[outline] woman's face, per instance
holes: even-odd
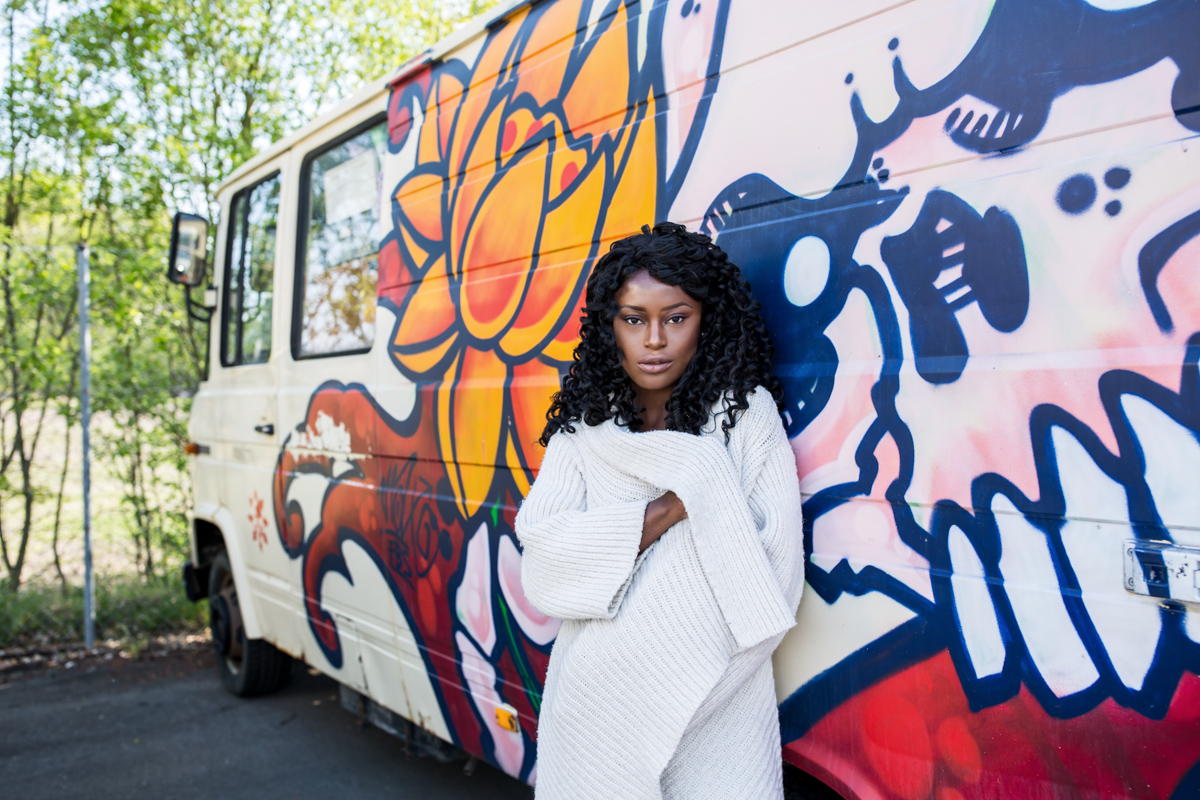
[[[696,352],[701,330],[701,304],[677,286],[668,285],[655,279],[645,270],[630,276],[616,294],[618,310],[613,322],[617,345],[623,356],[622,366],[637,389],[646,392],[670,391],[679,381]]]

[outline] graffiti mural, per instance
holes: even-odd
[[[378,302],[398,320],[386,344],[393,369],[420,388],[411,416],[397,421],[376,404],[364,386],[327,385],[318,391],[281,455],[274,489],[280,538],[289,555],[302,560],[308,623],[325,657],[338,668],[344,659],[337,622],[322,606],[322,579],[331,571],[350,577],[341,549],[351,541],[372,555],[419,642],[448,729],[457,743],[527,781],[535,778],[536,719],[549,651],[559,625],[530,606],[520,587],[520,551],[511,527],[517,504],[528,490],[543,453],[537,444],[553,392],[572,357],[587,270],[602,246],[639,229],[670,203],[704,119],[706,81],[663,72],[664,53],[685,45],[715,65],[724,3],[668,18],[666,5],[644,10],[640,3],[554,2],[521,10],[494,29],[471,59],[447,59],[394,89],[389,102],[389,156],[405,163],[404,176],[392,193],[392,232],[381,245]],[[501,702],[518,710],[522,733],[500,728],[494,709]],[[681,110],[666,110],[665,99],[683,83],[694,98]],[[326,479],[315,484],[298,479],[316,474]]]
[[[772,331],[805,503],[804,537],[811,591],[775,662],[786,757],[852,796],[915,799],[1051,796],[1183,797],[1200,790],[1200,621],[1195,606],[1123,591],[1123,542],[1127,539],[1200,546],[1200,283],[1192,273],[1200,260],[1200,1],[1072,0],[813,4],[720,0],[655,2],[554,0],[518,9],[474,43],[393,86],[388,118],[392,221],[379,257],[379,303],[397,319],[384,345],[396,380],[416,383],[416,405],[404,420],[389,415],[362,385],[325,384],[279,454],[274,497],[279,543],[302,567],[307,622],[325,658],[340,668],[344,655],[337,621],[322,605],[322,578],[347,571],[342,546],[352,541],[372,557],[418,641],[447,728],[455,742],[527,781],[536,780],[536,718],[556,624],[524,599],[513,516],[537,471],[544,414],[576,341],[584,280],[599,251],[643,224],[668,217],[709,233],[746,272]],[[499,726],[496,705],[517,709],[520,733]]]
[[[860,43],[862,68],[814,68],[807,91],[841,95],[851,141],[826,144],[827,130],[788,113],[766,112],[766,125],[795,131],[775,155],[782,167],[733,175],[712,201],[702,225],[747,273],[775,334],[789,405],[787,416],[805,493],[808,579],[822,607],[853,620],[866,608],[887,609],[894,622],[878,625],[856,651],[803,683],[781,705],[785,741],[797,761],[862,796],[937,797],[1033,796],[1039,783],[1116,796],[1165,797],[1195,784],[1200,738],[1196,733],[1200,627],[1183,605],[1123,594],[1122,543],[1130,538],[1197,544],[1195,492],[1187,485],[1200,456],[1199,296],[1188,273],[1196,263],[1199,170],[1188,144],[1200,127],[1193,37],[1200,28],[1200,3],[1156,2],[1121,10],[1074,2],[998,2],[987,9],[926,4],[926,18],[900,19]],[[796,146],[843,155],[842,174],[796,164]],[[936,65],[927,49],[953,27],[971,41]],[[837,765],[847,752],[866,755],[851,771]],[[1170,300],[1155,287],[1170,280]],[[909,77],[910,53],[921,76]]]

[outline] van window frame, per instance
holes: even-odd
[[[255,189],[273,179],[279,179],[282,187],[282,170],[276,169],[270,173],[238,190],[230,200],[230,218],[226,227],[225,260],[221,290],[221,315],[219,319],[220,355],[221,367],[226,368],[260,365],[267,362],[245,362],[237,359],[241,355],[244,320],[241,303],[237,309],[235,351],[231,356],[226,316],[234,311],[231,302],[235,234],[237,222],[232,213],[239,199],[248,197]],[[245,202],[241,212],[243,236],[248,235],[250,202]],[[278,231],[279,219],[277,215],[276,251],[278,255]],[[239,274],[238,291],[243,287]],[[272,339],[271,348],[273,354],[275,345]],[[278,277],[273,274],[272,281]],[[239,263],[239,270],[244,266]]]
[[[316,159],[333,149],[382,123],[386,124],[388,117],[386,112],[380,112],[308,152],[301,163],[297,209],[295,263],[293,279],[291,332],[289,337],[292,361],[303,361],[365,354],[374,349],[374,340],[370,346],[322,353],[303,353],[301,348],[303,328],[303,307],[306,285],[306,275],[311,189],[312,165]],[[378,299],[378,280],[375,293]]]

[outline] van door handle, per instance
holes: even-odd
[[[270,436],[274,434],[274,424],[262,424],[254,426],[254,430],[259,433]]]

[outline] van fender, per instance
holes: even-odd
[[[249,578],[244,555],[239,539],[234,533],[237,529],[234,516],[228,509],[216,503],[198,503],[193,513],[194,518],[204,520],[216,526],[222,535],[237,590],[243,626],[248,639],[260,639],[262,635],[254,596],[250,589]]]

